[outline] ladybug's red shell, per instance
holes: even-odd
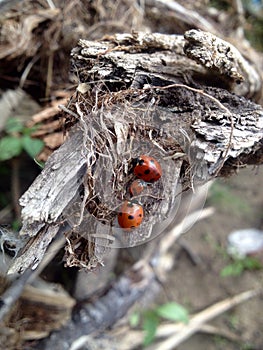
[[[134,168],[134,173],[138,178],[143,180],[146,182],[154,182],[158,180],[159,180],[162,175],[162,170],[160,164],[153,158],[149,156],[145,155],[141,155],[137,160],[137,163]]]
[[[135,179],[131,184],[129,188],[129,191],[132,196],[137,196],[141,194],[147,185],[146,182],[141,179]]]
[[[144,213],[142,206],[136,203],[129,201],[125,200],[127,201],[124,201],[119,210],[118,217],[118,222],[121,228],[127,229],[131,229],[139,226],[141,223],[143,219]]]

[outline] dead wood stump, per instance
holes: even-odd
[[[198,186],[205,184],[216,176],[228,176],[241,166],[262,164],[263,108],[245,98],[255,93],[261,83],[257,73],[233,46],[206,32],[191,30],[185,36],[135,33],[110,36],[101,41],[80,40],[78,46],[72,50],[72,71],[78,79],[78,87],[67,106],[61,106],[67,130],[67,138],[64,144],[50,156],[41,174],[21,198],[23,225],[20,233],[27,243],[10,268],[10,274],[36,268],[42,259],[48,246],[54,237],[65,234],[67,240],[65,262],[67,266],[76,266],[90,272],[103,264],[103,260],[111,247],[131,247],[150,240],[158,235],[182,215],[180,211],[182,196],[186,193],[191,197]],[[64,349],[65,340],[74,341],[80,334],[93,332],[99,323],[102,330],[114,323],[125,314],[132,304],[146,292],[149,285],[156,282],[156,277],[150,267],[153,258],[159,254],[161,235],[151,252],[147,250],[148,258],[136,265],[116,282],[111,290],[100,300],[76,312],[75,317],[61,332],[54,334],[42,347]],[[146,194],[137,199],[144,205],[146,214],[143,224],[132,232],[125,232],[118,227],[116,220],[118,209],[123,200],[129,198],[128,187],[133,178],[132,171],[133,159],[141,154],[148,154],[157,158],[163,169],[162,179],[149,187]]]

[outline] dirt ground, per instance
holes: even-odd
[[[183,236],[183,243],[192,248],[191,252],[197,261],[195,265],[185,250],[180,249],[176,246],[177,263],[170,274],[168,282],[157,302],[159,303],[173,300],[182,304],[192,312],[197,312],[219,301],[242,292],[262,286],[263,278],[263,270],[244,271],[240,276],[220,277],[220,271],[231,262],[226,253],[227,236],[233,230],[253,227],[263,229],[263,190],[262,183],[263,168],[249,168],[240,170],[239,174],[226,180],[219,180],[213,187],[207,201],[217,209],[214,215],[198,223]],[[217,335],[198,334],[193,336],[176,349],[181,350],[199,350],[203,349],[210,350],[263,349],[263,328],[262,297],[257,297],[245,302],[214,320],[211,324],[221,329],[233,332],[242,339],[239,344]],[[222,189],[220,196],[216,189]]]

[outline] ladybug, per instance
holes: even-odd
[[[131,184],[129,188],[129,191],[132,196],[137,196],[141,194],[146,186],[147,186],[147,183],[141,179],[135,179]]]
[[[118,215],[118,222],[121,228],[126,229],[131,229],[139,226],[141,223],[143,219],[144,214],[143,207],[140,205],[131,201],[125,200],[120,207]]]
[[[149,156],[145,155],[142,155],[136,159],[136,164],[134,168],[134,173],[138,178],[143,180],[146,182],[151,182],[151,183],[156,181],[159,180],[162,175],[162,170],[160,164],[153,158]]]

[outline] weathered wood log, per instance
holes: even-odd
[[[78,266],[90,270],[103,262],[103,257],[109,246],[133,246],[153,238],[171,222],[178,204],[178,195],[219,175],[229,174],[241,165],[262,163],[263,108],[244,98],[232,93],[236,83],[243,84],[244,89],[238,90],[246,94],[255,87],[247,75],[256,76],[256,72],[233,47],[208,33],[191,30],[183,36],[173,36],[158,34],[128,34],[116,35],[99,42],[80,40],[79,44],[72,52],[72,69],[80,83],[76,93],[63,113],[72,126],[68,138],[61,148],[50,157],[40,175],[21,199],[23,223],[21,234],[31,237],[25,252],[18,257],[9,272],[23,272],[26,268],[38,265],[50,241],[61,225],[73,233],[69,234],[66,261],[69,266]],[[116,214],[121,201],[127,198],[132,160],[142,153],[150,153],[160,161],[164,171],[163,180],[152,186],[148,194],[140,198],[148,214],[142,226],[131,234],[126,234],[116,226]],[[206,50],[206,55],[201,55],[202,50]],[[222,56],[222,48],[227,54]]]
[[[228,65],[225,57],[215,51],[222,45],[212,45],[211,63],[203,60],[193,52],[200,52],[201,40],[196,51],[196,41],[187,39],[207,35],[206,50],[211,42],[211,34],[190,31],[184,37],[148,34],[118,35],[108,38],[101,42],[89,42],[82,40],[72,52],[72,69],[79,79],[78,89],[67,107],[61,107],[70,129],[66,141],[49,159],[40,175],[21,199],[23,222],[21,236],[29,239],[23,251],[11,267],[10,272],[22,272],[29,268],[35,268],[41,260],[52,238],[66,230],[67,243],[65,260],[68,266],[77,266],[89,271],[103,264],[103,258],[111,247],[122,246],[133,246],[151,239],[172,223],[181,205],[181,192],[192,194],[193,189],[215,177],[228,175],[241,165],[262,163],[262,139],[263,109],[244,97],[234,94],[237,80],[246,88],[238,90],[246,95],[252,86],[247,79],[248,69],[244,71],[240,56],[235,59],[235,50],[224,48],[231,58]],[[71,343],[81,335],[92,333],[99,326],[103,330],[115,323],[134,303],[149,291],[148,287],[158,286],[155,271],[151,269],[151,265],[163,248],[162,244],[152,243],[151,252],[146,260],[136,265],[115,283],[112,289],[94,304],[83,306],[74,315],[68,325],[38,346],[46,349],[55,346],[59,349],[68,349]],[[127,189],[132,177],[131,172],[132,160],[141,153],[149,153],[157,157],[163,168],[163,180],[151,186],[147,195],[139,199],[148,210],[142,228],[127,234],[116,226],[116,214],[118,206],[128,195]]]
[[[66,141],[49,159],[40,175],[21,199],[23,223],[21,237],[29,237],[27,244],[10,269],[10,273],[21,272],[38,265],[53,237],[67,230],[66,262],[68,266],[77,266],[90,271],[103,263],[103,258],[111,246],[133,246],[149,240],[165,229],[173,220],[180,203],[181,193],[188,191],[190,195],[196,187],[218,176],[228,175],[242,165],[262,164],[263,108],[237,94],[252,95],[260,87],[252,82],[257,73],[232,46],[204,32],[190,30],[184,37],[155,34],[141,34],[117,35],[98,42],[80,41],[78,46],[72,51],[72,70],[79,80],[79,86],[67,107],[62,107],[64,116],[71,127]],[[158,244],[149,256],[146,264],[134,267],[124,276],[117,280],[110,292],[97,302],[81,309],[61,332],[55,333],[42,345],[43,349],[52,348],[56,344],[56,349],[68,349],[70,343],[84,333],[89,334],[99,326],[102,330],[114,324],[133,304],[147,292],[150,284],[157,284],[155,274],[149,268],[161,248]],[[147,195],[140,199],[148,210],[143,227],[128,234],[116,227],[116,214],[118,206],[128,195],[127,189],[131,179],[132,159],[142,153],[149,153],[157,157],[163,168],[163,180],[151,186]],[[199,55],[203,47],[206,51],[206,56]],[[222,56],[222,47],[227,54]]]
[[[173,224],[181,222],[180,213],[192,212],[193,208],[180,199],[180,191],[192,187],[197,192],[197,184],[214,177],[227,175],[241,166],[262,163],[261,109],[238,96],[259,100],[262,81],[252,63],[258,64],[262,76],[262,57],[249,46],[244,37],[244,19],[240,0],[233,2],[231,11],[222,12],[208,6],[206,1],[184,2],[184,7],[175,1],[147,0],[139,3],[127,0],[119,2],[116,8],[111,1],[95,2],[78,1],[76,7],[69,3],[47,1],[45,6],[51,8],[43,10],[43,4],[24,7],[25,3],[6,14],[6,9],[19,2],[1,0],[0,4],[3,24],[1,46],[3,73],[7,77],[9,72],[22,71],[20,87],[27,81],[29,70],[39,71],[44,75],[37,81],[42,87],[50,76],[52,65],[59,78],[52,77],[53,93],[63,82],[63,69],[67,71],[67,53],[77,37],[100,38],[104,33],[123,32],[134,30],[182,33],[193,28],[199,28],[219,36],[237,46],[246,59],[228,43],[201,31],[188,31],[185,36],[170,36],[138,34],[109,37],[103,42],[82,41],[73,53],[73,67],[79,86],[69,105],[64,108],[64,115],[74,126],[65,145],[51,157],[41,175],[22,198],[24,209],[21,242],[27,242],[10,271],[24,271],[26,267],[35,268],[44,256],[51,259],[51,251],[45,252],[50,242],[67,230],[66,262],[68,266],[79,266],[91,270],[104,262],[103,273],[107,275],[108,260],[113,258],[108,252],[111,246],[135,244],[149,240],[149,232],[153,237],[167,225],[152,230],[148,222],[159,218],[150,214],[153,210],[176,204],[170,219],[173,231],[135,249],[130,249],[141,261],[119,278],[101,294],[93,292],[100,287],[89,276],[96,276],[103,281],[100,271],[86,275],[88,292],[93,293],[89,305],[82,303],[76,308],[68,325],[41,344],[35,344],[35,349],[79,349],[86,334],[95,333],[96,339],[105,339],[105,329],[111,327],[124,315],[136,301],[150,294],[167,274],[162,262],[163,254],[182,231],[181,226],[177,231]],[[134,148],[133,137],[137,145],[146,144],[144,149],[160,157],[165,171],[164,182],[147,189],[149,195],[154,187],[158,200],[147,201],[149,212],[146,216],[146,234],[117,242],[118,235],[106,234],[102,218],[107,214],[114,225],[115,210],[110,198],[117,204],[128,194],[125,179],[131,175],[117,166],[123,159],[126,167],[130,159],[124,151],[131,145],[130,156],[142,147]],[[28,270],[1,297],[0,317],[7,313],[19,297],[28,277],[39,273],[41,266],[36,271]],[[118,173],[124,177],[116,177],[119,187],[114,187],[112,178],[105,184],[105,177],[100,180],[99,164],[109,165],[107,175]],[[48,131],[60,127],[59,114],[54,123],[53,112],[50,124],[44,124]],[[43,161],[61,141],[54,142],[54,134],[48,134],[52,141],[52,146]],[[95,124],[95,150],[90,148],[87,135],[94,141],[94,128],[88,125]],[[90,205],[90,192],[103,194]],[[41,321],[32,318],[39,328],[47,319],[41,312]],[[168,193],[173,184],[177,187],[176,200],[171,201],[175,193]],[[47,57],[49,64],[47,75],[43,63]],[[204,201],[195,196],[195,201],[201,208]],[[97,344],[97,348],[113,349],[112,343],[104,347]],[[6,339],[13,337],[12,332],[6,333],[2,326]],[[109,161],[104,163],[100,155],[107,156]],[[106,141],[103,147],[100,141],[111,139],[111,145]],[[13,38],[22,38],[18,46]],[[174,170],[173,176],[168,176],[172,165]],[[89,157],[94,151],[97,161]],[[89,236],[84,231],[85,224],[89,229]],[[51,83],[51,79],[47,84],[47,93]],[[56,330],[53,324],[45,325]],[[100,52],[102,43],[106,49]],[[93,214],[96,223],[90,221]],[[127,123],[122,124],[127,114]],[[88,50],[83,56],[82,49]],[[91,173],[86,173],[90,165]],[[173,140],[175,147],[170,149]],[[12,56],[16,63],[10,62]],[[21,62],[18,58],[22,51]],[[78,232],[70,234],[72,229]],[[192,223],[196,220],[193,214]]]

